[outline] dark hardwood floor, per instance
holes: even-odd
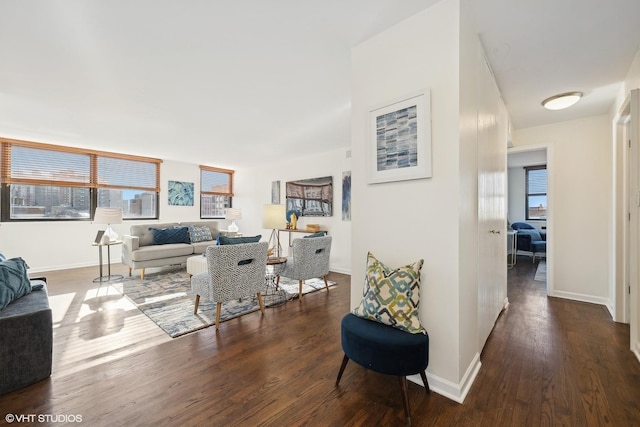
[[[200,426],[393,426],[405,424],[400,387],[397,379],[375,373],[350,362],[337,389],[334,384],[342,357],[340,345],[340,319],[349,310],[350,276],[332,273],[330,278],[338,283],[330,292],[317,292],[268,310],[264,316],[257,312],[222,323],[218,333],[211,327],[173,340],[117,292],[91,283],[97,268],[47,272],[54,315],[54,365],[52,378],[0,397],[0,424],[5,423],[4,414],[82,415],[82,425],[94,426],[137,425]],[[629,350],[629,327],[612,321],[605,307],[545,297],[544,283],[532,281],[536,270],[529,257],[520,259],[509,275],[509,306],[499,318],[483,352],[481,370],[463,405],[458,404],[409,382],[409,395],[414,426],[479,426],[600,425],[623,426],[640,425],[640,364]],[[124,267],[118,265],[115,272],[127,274]]]

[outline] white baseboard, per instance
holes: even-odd
[[[95,262],[86,262],[82,263],[72,264],[58,265],[46,266],[37,268],[29,269],[28,272],[32,277],[34,273],[38,273],[50,271],[54,271],[70,269],[76,268],[91,267],[96,267],[96,273],[99,268],[99,264]],[[106,269],[106,264],[102,267]],[[112,266],[116,263],[112,262]]]
[[[567,299],[577,301],[603,305],[608,308],[611,306],[611,302],[608,298],[576,293],[560,291],[554,291],[548,295],[550,296]]]
[[[639,362],[640,362],[640,342],[636,342],[635,347],[632,351],[635,355]]]
[[[351,275],[351,270],[347,268],[335,267],[331,267],[330,265],[330,271],[343,274],[350,275]]]
[[[431,373],[427,372],[427,379],[429,383],[430,390],[461,404],[463,403],[481,367],[480,354],[477,353],[468,368],[462,380],[457,384]],[[407,377],[407,379],[421,386],[423,385],[419,375],[414,375]]]

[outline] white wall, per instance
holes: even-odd
[[[354,308],[361,299],[367,252],[372,252],[378,259],[394,268],[420,259],[425,260],[422,272],[420,319],[430,334],[430,360],[428,375],[432,390],[461,402],[478,369],[478,290],[477,157],[478,59],[479,41],[465,12],[465,1],[445,0],[355,47],[352,52],[352,127],[353,177],[352,283],[351,304]],[[366,148],[372,141],[367,129],[369,111],[374,107],[402,99],[426,87],[431,93],[432,153],[433,177],[422,180],[367,184]],[[384,230],[384,238],[372,230]]]
[[[612,212],[612,179],[611,122],[606,114],[577,120],[513,131],[514,147],[549,145],[552,149],[547,153],[550,163],[555,166],[549,177],[549,186],[553,188],[553,194],[548,202],[553,216],[554,231],[553,242],[553,296],[562,297],[607,305],[612,302],[608,289],[611,268],[609,255]]]
[[[525,181],[525,170],[521,167],[508,167],[508,218],[511,223],[525,221],[525,200],[524,202],[526,182]]]
[[[640,284],[636,283],[637,260],[630,259],[631,292],[630,311],[630,347],[640,361],[640,305],[640,295],[638,291]],[[617,100],[611,111],[611,119],[620,110],[632,90],[640,88],[640,50],[638,50],[619,93]],[[618,188],[623,189],[624,173],[625,151],[619,148],[620,141],[616,138],[616,132],[612,132],[613,140],[612,151],[616,154],[615,169],[615,178],[618,182]],[[612,293],[622,288],[625,293],[626,284],[619,285],[616,281],[624,277],[623,270],[624,261],[615,258],[612,262],[616,262],[618,267],[617,274],[613,274],[612,279],[615,283],[611,283],[610,288]],[[616,235],[612,237],[612,246],[616,246],[616,254],[624,254],[620,243],[624,241],[624,229],[619,222],[613,225]],[[626,194],[620,190],[616,195],[617,199],[615,205],[616,209],[625,214],[625,204]],[[632,221],[638,221],[636,208],[630,208]],[[614,297],[617,303],[621,303],[624,298],[619,294]],[[631,222],[631,230],[637,229]],[[638,247],[632,241],[631,248]],[[640,121],[640,117],[635,117],[634,119]],[[637,148],[631,150],[637,152]],[[633,174],[634,170],[629,172]]]
[[[269,239],[270,231],[262,228],[262,217],[263,205],[271,203],[271,189],[272,181],[280,181],[281,195],[281,203],[285,205],[285,185],[287,181],[328,176],[333,176],[333,215],[329,217],[301,217],[298,222],[298,228],[304,229],[305,224],[318,223],[333,236],[330,261],[330,271],[351,274],[351,221],[342,221],[342,172],[351,171],[351,160],[348,156],[348,141],[344,141],[346,148],[318,154],[308,157],[292,157],[277,163],[266,164],[262,167],[236,169],[234,206],[243,209],[243,219],[237,222],[244,235],[263,234],[263,240]],[[281,243],[284,249],[288,244],[288,233],[281,233]],[[381,237],[384,230],[376,229],[375,234]]]
[[[428,372],[456,383],[460,378],[458,358],[451,356],[459,354],[459,326],[458,194],[459,190],[458,161],[459,121],[458,110],[458,10],[456,1],[443,1],[355,47],[352,51],[352,162],[353,178],[352,283],[351,304],[354,308],[361,299],[367,251],[371,251],[378,259],[394,268],[423,258],[420,317],[430,336],[430,363]],[[426,87],[431,93],[433,178],[367,185],[366,144],[371,143],[367,129],[367,115],[372,107],[400,99]]]

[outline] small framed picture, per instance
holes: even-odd
[[[427,178],[432,177],[431,140],[430,95],[429,90],[424,90],[403,98],[374,108],[369,111],[369,140],[366,145],[367,156],[368,184]]]
[[[96,235],[94,242],[96,244],[100,244],[102,240],[102,238],[105,232],[104,230],[99,230]]]

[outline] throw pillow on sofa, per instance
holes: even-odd
[[[154,228],[150,228],[153,234],[153,244],[156,245],[183,243],[189,244],[190,242],[188,227],[182,227],[178,226],[178,227],[165,228],[161,229]]]
[[[206,226],[189,225],[188,227],[189,231],[189,235],[191,243],[195,243],[205,241],[209,241],[213,240],[213,237],[210,228]]]
[[[28,266],[22,258],[18,257],[4,260],[0,264],[0,311],[12,302],[32,292],[30,280],[27,273]]]

